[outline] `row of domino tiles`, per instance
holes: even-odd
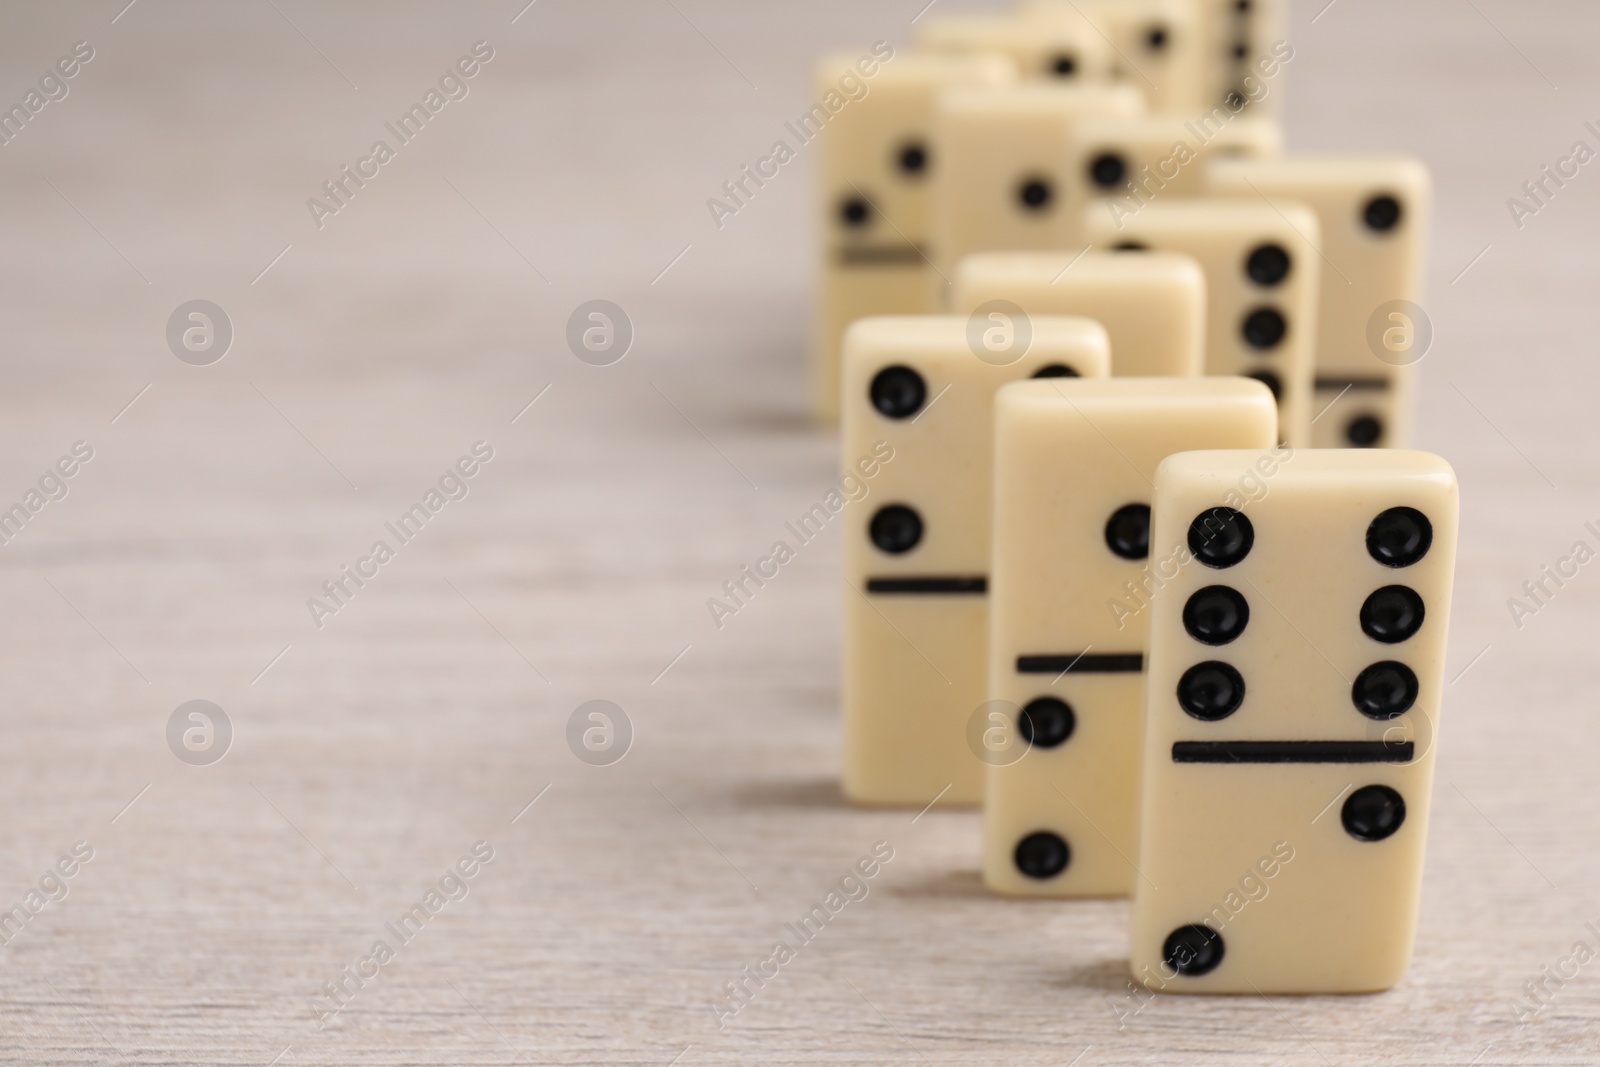
[[[1410,965],[1425,841],[1459,508],[1454,472],[1438,457],[1391,447],[1405,441],[1417,331],[1413,315],[1430,192],[1426,169],[1405,158],[1282,159],[1275,121],[1238,93],[1188,119],[1174,113],[1234,76],[1221,65],[1190,94],[1144,92],[1077,52],[1064,80],[1040,55],[1061,56],[1071,22],[1042,2],[1013,15],[930,24],[918,52],[852,68],[869,90],[832,115],[824,152],[824,279],[816,356],[825,414],[840,418],[845,462],[890,445],[873,506],[845,528],[844,789],[860,805],[983,804],[985,882],[999,895],[1132,898],[1129,968],[1146,987],[1178,992],[1354,992],[1390,988]],[[1123,60],[1139,39],[1176,52],[1213,16],[1237,28],[1265,5],[1129,0],[1070,5]],[[1030,62],[1003,40],[1042,50]]]
[[[1402,156],[1284,157],[1275,106],[1294,56],[1291,42],[1275,37],[1283,22],[1283,0],[1038,0],[1015,14],[924,19],[918,47],[902,55],[886,48],[828,58],[819,65],[817,106],[790,126],[821,137],[820,222],[823,238],[813,361],[817,412],[828,423],[840,417],[839,345],[846,327],[858,318],[889,314],[1091,314],[1111,331],[1117,376],[1243,374],[1264,382],[1278,399],[1284,440],[1297,447],[1398,447],[1408,442],[1415,365],[1432,337],[1417,308],[1431,202],[1431,178],[1421,162]],[[1096,41],[1126,70],[1057,58],[1093,53]],[[1112,254],[1129,249],[1163,253],[1134,263]]]

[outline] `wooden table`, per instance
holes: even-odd
[[[1593,51],[1600,13],[1581,3],[1311,1],[1295,8],[1287,138],[1295,151],[1415,150],[1433,165],[1439,187],[1419,443],[1450,458],[1463,480],[1464,520],[1446,717],[1416,964],[1394,992],[1354,998],[1165,998],[1125,1011],[1125,902],[1005,903],[981,889],[974,813],[854,811],[838,799],[838,532],[829,529],[718,630],[704,603],[827,490],[837,446],[805,419],[811,148],[718,228],[704,203],[807,107],[809,58],[824,47],[905,41],[920,4],[573,3],[343,4],[87,0],[4,13],[0,102],[16,99],[80,39],[95,55],[0,153],[5,414],[0,424],[0,509],[16,504],[77,441],[94,451],[0,550],[0,906],[39,904],[0,953],[0,1062],[186,1064],[1592,1064],[1600,1054],[1600,962],[1588,963],[1522,1028],[1509,1007],[1600,920],[1595,629],[1600,565],[1589,566],[1518,627],[1506,602],[1597,521],[1593,264],[1598,175],[1587,166],[1518,229],[1505,202],[1600,119]],[[719,1031],[712,1005],[879,841],[894,858]],[[596,297],[624,306],[637,333],[625,360],[603,368],[576,360],[563,340],[569,314]],[[386,163],[362,164],[374,141],[481,39],[494,54]],[[222,307],[235,333],[225,359],[200,367],[176,359],[164,335],[174,308],[197,298]],[[595,698],[624,708],[635,738],[620,763],[588,765],[567,744],[569,716]],[[197,698],[222,708],[234,734],[220,762],[186,764],[167,743],[174,709]],[[492,455],[407,542],[386,530],[482,440]],[[378,168],[320,220],[306,203],[347,165]],[[348,564],[370,574],[322,613],[306,606]],[[442,893],[426,896],[480,840],[494,857]],[[324,1019],[315,998],[342,981],[348,1006]],[[404,941],[387,927],[421,904]],[[381,539],[394,557],[361,564]]]

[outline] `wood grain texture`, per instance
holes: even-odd
[[[1465,505],[1448,695],[1416,963],[1394,992],[1354,998],[1160,998],[1123,1020],[1126,904],[997,901],[980,888],[975,814],[851,810],[837,796],[839,533],[827,529],[718,630],[704,602],[828,490],[839,456],[805,421],[809,148],[718,229],[704,203],[807,107],[809,59],[823,48],[907,37],[917,3],[754,6],[722,2],[350,4],[82,1],[0,14],[0,100],[13,101],[80,38],[96,56],[0,155],[4,417],[0,422],[0,505],[10,507],[79,439],[95,456],[0,552],[0,907],[19,901],[77,840],[95,855],[0,953],[0,1064],[843,1064],[1592,1064],[1600,1054],[1600,963],[1589,963],[1523,1028],[1507,1005],[1600,921],[1594,643],[1600,576],[1590,564],[1518,628],[1506,602],[1598,521],[1593,304],[1597,175],[1585,168],[1518,229],[1505,201],[1581,137],[1595,147],[1597,12],[1581,4],[1349,0],[1295,6],[1287,136],[1293,150],[1416,150],[1434,166],[1439,192],[1428,305],[1438,336],[1423,369],[1419,442],[1456,464]],[[495,58],[320,229],[305,204],[481,38]],[[305,605],[479,439],[494,459],[320,629]],[[480,839],[496,855],[324,1028],[307,1005]],[[880,840],[895,858],[719,1032],[710,1005]],[[565,351],[567,315],[596,296],[622,303],[638,329],[626,360],[596,369]],[[193,297],[220,303],[237,329],[228,357],[205,369],[181,364],[165,347],[168,314]],[[637,736],[621,763],[588,767],[566,747],[567,716],[596,697],[625,707]],[[196,697],[224,707],[237,734],[221,763],[188,767],[166,747],[168,715]]]

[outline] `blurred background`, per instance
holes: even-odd
[[[1534,214],[1515,219],[1507,201],[1600,126],[1600,10],[1575,2],[1312,0],[1292,6],[1285,129],[1290,152],[1411,151],[1433,167],[1437,197],[1426,302],[1437,336],[1423,365],[1417,445],[1449,458],[1462,478],[1463,529],[1441,756],[1418,956],[1406,984],[1382,997],[1263,1001],[1164,999],[1124,1020],[1125,903],[1002,903],[980,888],[975,814],[853,811],[837,798],[838,531],[828,530],[719,629],[705,603],[829,488],[838,448],[809,422],[806,348],[816,251],[808,149],[720,227],[706,204],[810,104],[811,60],[824,49],[908,44],[925,0],[788,4],[679,0],[314,4],[301,0],[67,0],[0,11],[0,106],[19,104],[77,46],[78,68],[0,149],[1,507],[28,510],[0,551],[0,905],[28,912],[0,931],[0,1063],[1159,1063],[1593,1063],[1600,976],[1581,969],[1525,1027],[1509,1008],[1599,920],[1593,642],[1600,583],[1585,567],[1531,615],[1507,603],[1581,539],[1600,548],[1592,319],[1598,174],[1586,165]],[[723,989],[881,840],[895,857],[833,924],[719,1030]],[[592,367],[567,349],[568,317],[594,298],[619,304],[634,329],[625,359]],[[212,302],[232,331],[223,357],[202,367],[175,355],[168,321],[189,300]],[[494,852],[410,941],[384,932],[483,841]],[[481,442],[475,472],[409,544],[385,532]],[[403,146],[384,129],[474,54],[477,73]],[[568,732],[575,708],[605,699],[625,757],[599,765]],[[331,215],[307,207],[382,137],[396,153]],[[396,555],[337,602],[322,591],[382,538]],[[386,937],[398,956],[364,977],[362,961]]]

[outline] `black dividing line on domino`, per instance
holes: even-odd
[[[1323,763],[1353,764],[1358,763],[1410,763],[1414,757],[1414,742],[1356,741],[1180,741],[1173,744],[1172,759],[1178,763]]]
[[[872,265],[919,265],[925,262],[924,252],[917,246],[912,244],[889,246],[852,246],[839,249],[836,256],[839,264],[847,266]]]
[[[867,578],[866,587],[868,593],[907,595],[987,595],[987,576],[962,576],[948,577],[922,576],[924,577]]]
[[[1389,380],[1381,377],[1356,377],[1352,378],[1326,377],[1316,377],[1314,381],[1314,389],[1319,390],[1386,390],[1391,386]]]
[[[1016,671],[1022,674],[1039,674],[1138,673],[1143,671],[1143,654],[1102,654],[1096,655],[1068,653],[1064,654],[1038,654],[1017,656]]]

